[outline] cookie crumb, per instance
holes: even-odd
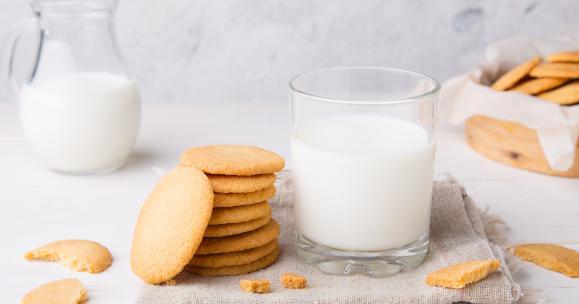
[[[472,261],[456,264],[431,273],[427,276],[426,281],[427,285],[449,288],[459,289],[464,287],[469,284],[477,282],[487,277],[491,273],[497,270],[500,266],[500,260],[489,260],[485,261],[475,260]]]
[[[177,281],[174,279],[169,279],[168,281],[164,282],[164,285],[167,286],[172,286],[177,285]]]
[[[293,273],[284,273],[281,278],[281,282],[284,287],[290,289],[302,289],[307,288],[307,279],[303,276]]]
[[[264,294],[270,292],[270,282],[267,280],[240,280],[240,286],[244,291],[254,293]]]

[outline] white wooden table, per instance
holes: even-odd
[[[18,303],[22,295],[34,287],[51,280],[69,277],[79,278],[87,288],[92,303],[132,303],[142,283],[131,273],[128,259],[133,228],[139,208],[158,178],[152,167],[170,168],[176,165],[181,151],[190,146],[214,143],[242,143],[256,145],[276,151],[289,160],[289,109],[286,104],[262,102],[245,104],[221,103],[160,103],[144,105],[141,132],[133,155],[125,167],[111,175],[82,177],[61,175],[48,170],[36,161],[19,128],[17,106],[13,103],[0,103],[0,268],[2,273],[0,285],[0,303]],[[461,128],[446,127],[440,132],[437,156],[437,172],[449,172],[463,183],[481,208],[489,207],[491,212],[501,215],[510,226],[508,243],[531,242],[553,242],[579,249],[579,180],[550,177],[513,169],[482,158],[467,147]],[[114,264],[104,273],[95,275],[72,272],[56,264],[24,261],[22,256],[25,251],[55,239],[82,238],[97,241],[107,246],[114,254]],[[579,279],[573,279],[524,263],[522,269],[515,274],[515,278],[523,287],[543,290],[549,303],[579,303]]]

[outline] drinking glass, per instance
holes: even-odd
[[[308,263],[316,264],[323,271],[335,274],[363,273],[375,277],[383,277],[414,268],[421,264],[427,254],[433,181],[437,96],[440,86],[435,80],[419,73],[391,68],[373,67],[341,67],[317,70],[299,75],[290,81],[290,98],[293,128],[291,142],[293,196],[297,252]]]

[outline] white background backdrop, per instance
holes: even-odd
[[[453,75],[466,71],[484,60],[484,46],[490,42],[513,35],[538,35],[579,29],[579,1],[567,0],[436,0],[240,0],[121,0],[116,18],[120,45],[128,64],[139,80],[144,101],[215,101],[232,100],[243,102],[258,100],[285,102],[287,81],[293,75],[315,68],[339,65],[384,65],[410,69],[429,74],[442,81]],[[10,25],[31,15],[27,0],[0,0],[0,34],[2,39]],[[0,94],[0,100],[12,99],[5,89]]]

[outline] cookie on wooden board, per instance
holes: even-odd
[[[180,162],[180,166],[195,167],[206,173],[215,174],[227,175],[248,176],[264,174],[270,174],[282,170],[285,165],[284,159],[276,153],[258,147],[243,145],[209,145],[207,146],[195,147],[187,150],[181,155]]]
[[[107,269],[112,264],[112,256],[109,250],[100,244],[92,241],[84,240],[60,240],[45,245],[25,253],[24,258],[30,260],[36,260],[53,261],[58,262],[71,270],[80,271],[84,271],[92,273],[100,273]]]
[[[213,193],[210,182],[202,172],[194,168],[181,167],[173,170],[162,178],[149,196],[141,209],[134,232],[130,261],[133,272],[147,283],[158,284],[169,280],[182,271],[184,267],[191,259],[201,243],[213,209]]]
[[[499,269],[500,265],[500,260],[488,260],[484,261],[478,260],[466,262],[452,265],[429,274],[426,279],[426,283],[429,285],[456,289],[463,288],[467,285],[481,280],[487,277],[491,273]]]
[[[236,235],[217,238],[204,238],[201,244],[195,254],[197,256],[202,255],[222,253],[235,252],[263,246],[277,238],[280,231],[280,226],[273,218],[268,224],[256,230]]]
[[[225,276],[240,275],[249,273],[257,271],[272,265],[276,262],[280,255],[280,251],[279,248],[270,253],[264,257],[255,261],[244,265],[234,266],[215,268],[208,268],[192,266],[189,265],[185,267],[187,271],[196,274],[204,276]]]
[[[236,223],[216,225],[209,225],[205,232],[205,237],[221,237],[239,234],[255,230],[266,225],[271,219],[271,211],[268,215],[249,221],[240,223]]]
[[[275,196],[276,190],[274,186],[270,186],[268,187],[254,192],[244,193],[215,193],[214,202],[214,207],[232,207],[255,204],[259,202],[265,201]]]
[[[530,95],[534,95],[553,89],[562,85],[569,80],[568,79],[562,78],[536,78],[523,82],[508,90],[512,91]]]
[[[208,174],[207,175],[212,185],[214,192],[219,193],[245,193],[258,191],[274,185],[276,175],[272,173],[273,174],[264,174],[249,176],[220,175]]]
[[[249,221],[254,220],[266,216],[271,213],[271,208],[268,202],[264,201],[256,204],[233,207],[223,208],[214,208],[211,218],[210,217],[209,225],[215,225],[235,223],[240,223]]]
[[[528,261],[547,269],[558,272],[570,277],[579,277],[579,252],[565,247],[554,244],[522,244],[511,248],[514,255],[525,261]]]
[[[37,287],[26,294],[25,294],[20,303],[23,304],[72,304],[83,303],[88,300],[87,292],[83,285],[76,279],[64,279],[50,282]]]
[[[547,61],[552,62],[575,62],[579,63],[579,51],[567,51],[565,52],[561,52],[552,54],[547,57]]]
[[[215,254],[194,256],[188,265],[200,267],[211,268],[234,266],[244,265],[255,261],[267,255],[273,251],[279,248],[277,238],[263,246],[241,251],[226,253]]]
[[[492,88],[499,91],[504,91],[514,86],[518,82],[528,75],[530,71],[538,65],[541,61],[541,57],[535,57],[517,66],[504,74],[498,79],[493,83]]]
[[[544,63],[533,68],[530,73],[531,77],[543,78],[541,77],[560,78],[579,78],[579,63]]]
[[[545,100],[562,105],[573,105],[579,102],[579,81],[574,81],[553,90],[539,94],[538,97]]]

